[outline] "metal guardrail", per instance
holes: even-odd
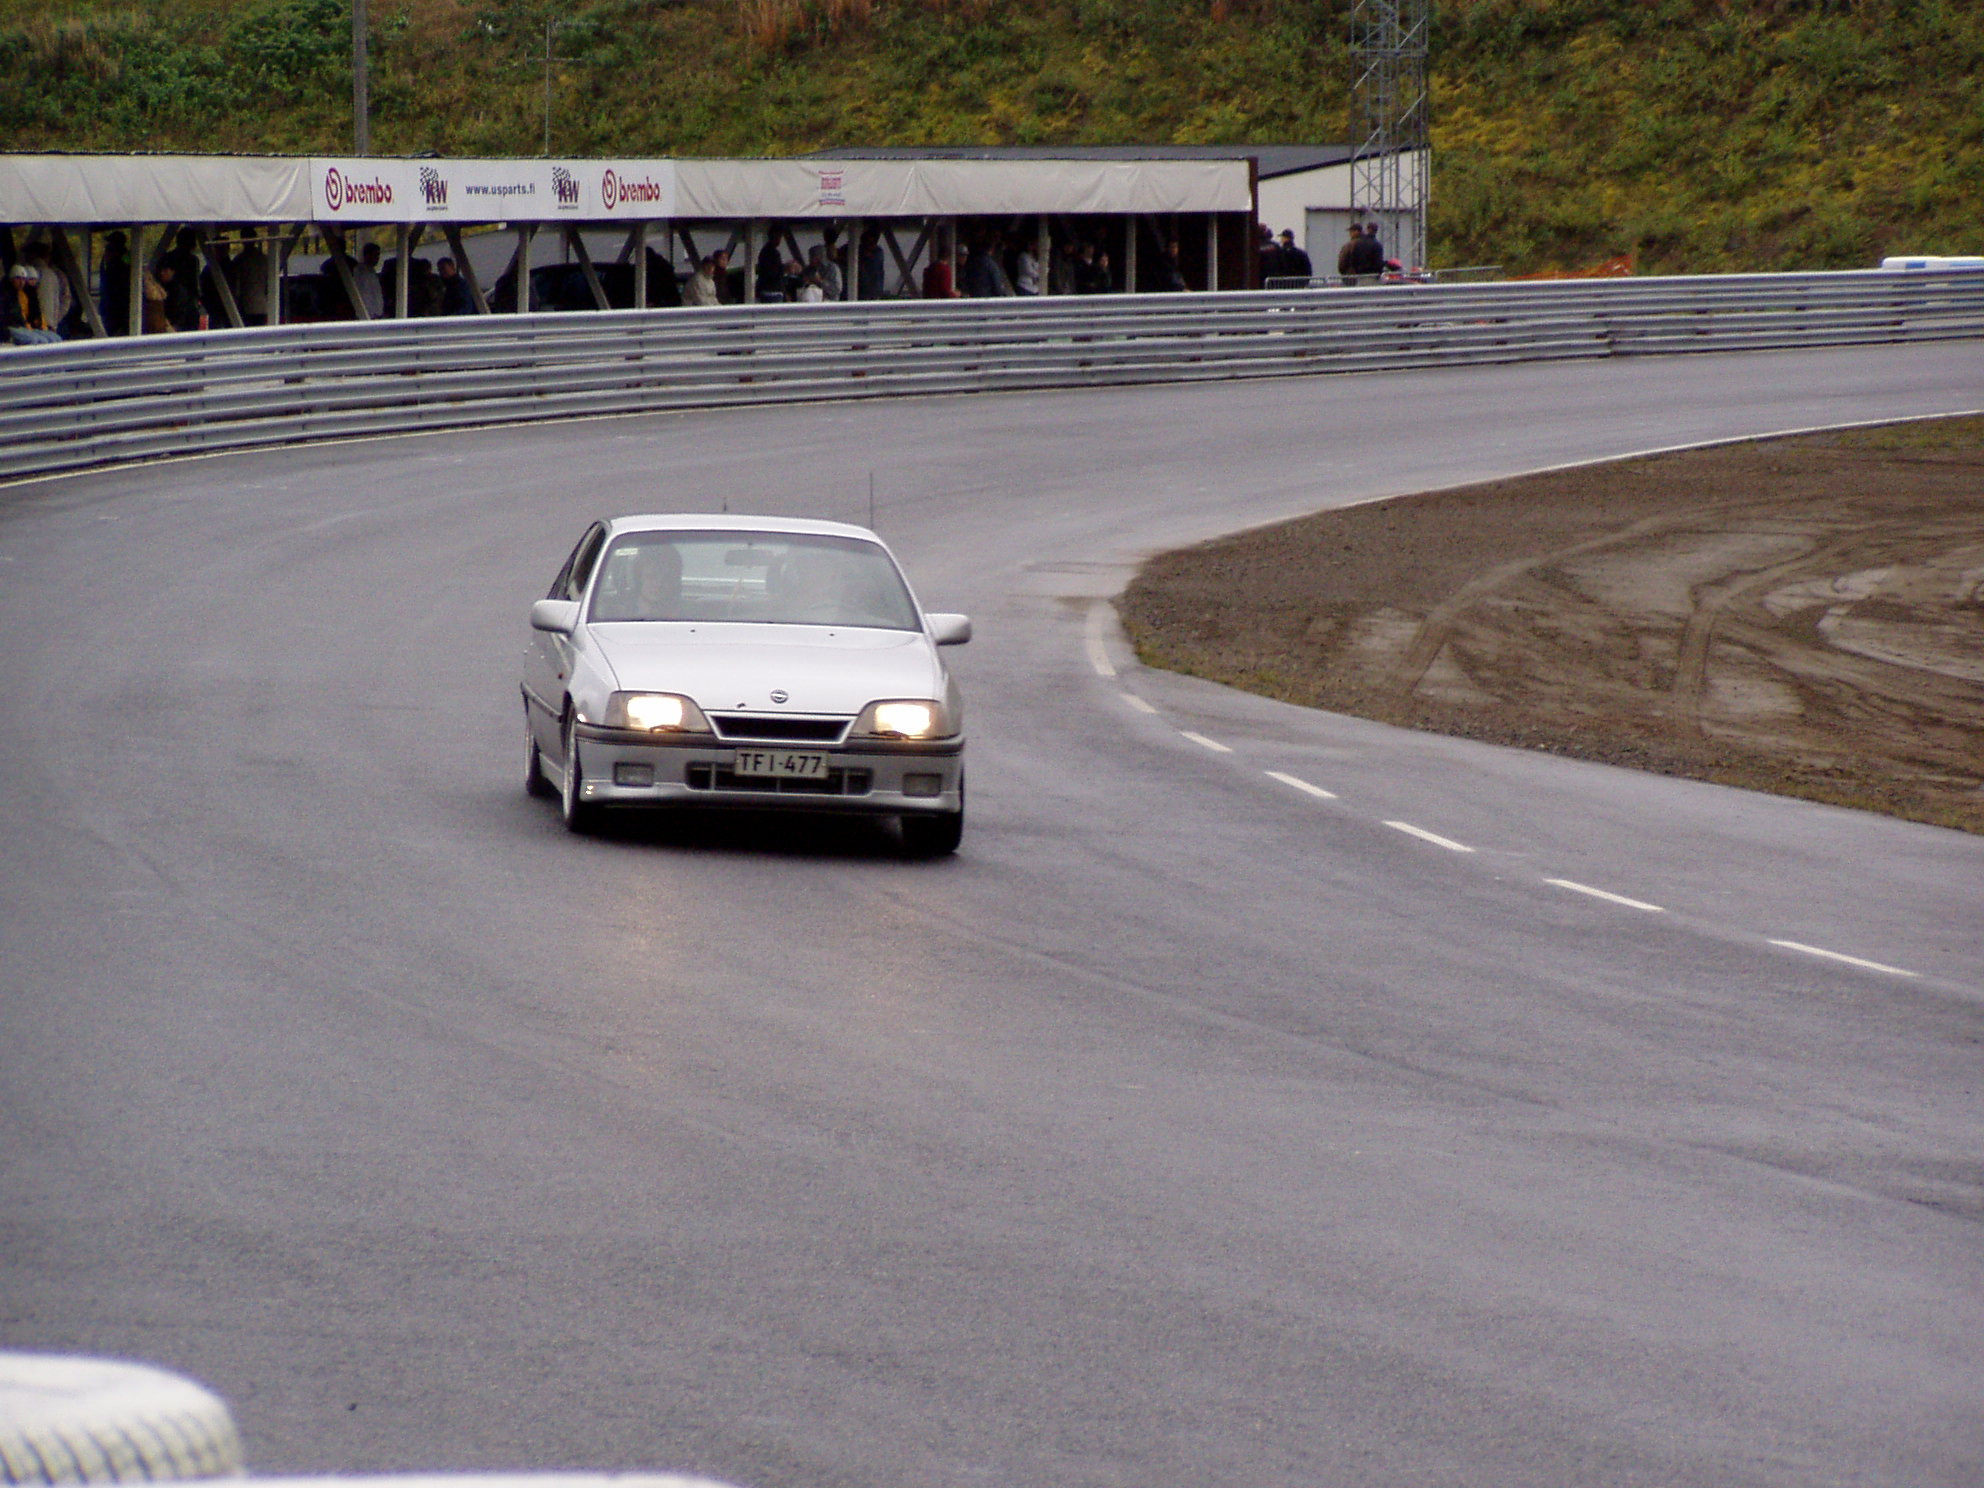
[[[1367,287],[1318,291],[654,310],[324,324],[78,342],[0,350],[0,478],[186,453],[546,418],[856,397],[1273,376],[1679,352],[1790,348],[1984,337],[1984,273],[1851,273]]]

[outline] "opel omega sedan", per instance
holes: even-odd
[[[961,839],[965,804],[962,700],[938,649],[970,640],[967,616],[924,613],[886,546],[869,530],[835,523],[760,517],[652,514],[601,521],[587,530],[532,613],[522,686],[526,723],[526,786],[532,795],[558,797],[567,826],[584,832],[605,810],[697,806],[887,814],[898,818],[906,847],[920,856],[954,852]]]

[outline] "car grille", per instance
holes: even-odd
[[[816,718],[714,713],[709,715],[719,737],[729,740],[830,743],[839,743],[851,723],[847,718]]]
[[[741,776],[726,767],[707,764],[690,764],[685,771],[686,782],[692,790],[715,790],[767,794],[859,796],[868,794],[872,787],[872,772],[864,769],[847,770],[829,769],[824,778],[807,779],[757,776]]]

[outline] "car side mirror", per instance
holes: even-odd
[[[940,613],[927,615],[930,632],[935,643],[940,646],[965,644],[972,639],[972,625],[969,617],[961,614]]]
[[[569,635],[576,629],[580,607],[577,601],[553,599],[540,599],[533,603],[530,614],[530,625],[537,630]]]

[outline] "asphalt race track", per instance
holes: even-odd
[[[1133,666],[1100,603],[1151,549],[1321,507],[1691,441],[1984,406],[1984,354],[1960,344],[861,404],[583,422],[176,463],[0,489],[0,1060],[0,1343],[138,1358],[192,1374],[231,1401],[258,1473],[525,1468],[675,1469],[763,1488],[1888,1484],[1984,1481],[1984,841],[1945,830],[1314,715]],[[970,611],[971,821],[958,859],[906,863],[877,828],[692,820],[576,840],[523,791],[517,672],[526,612],[589,517],[624,510],[761,510],[866,521],[871,471],[879,521],[930,608]]]

